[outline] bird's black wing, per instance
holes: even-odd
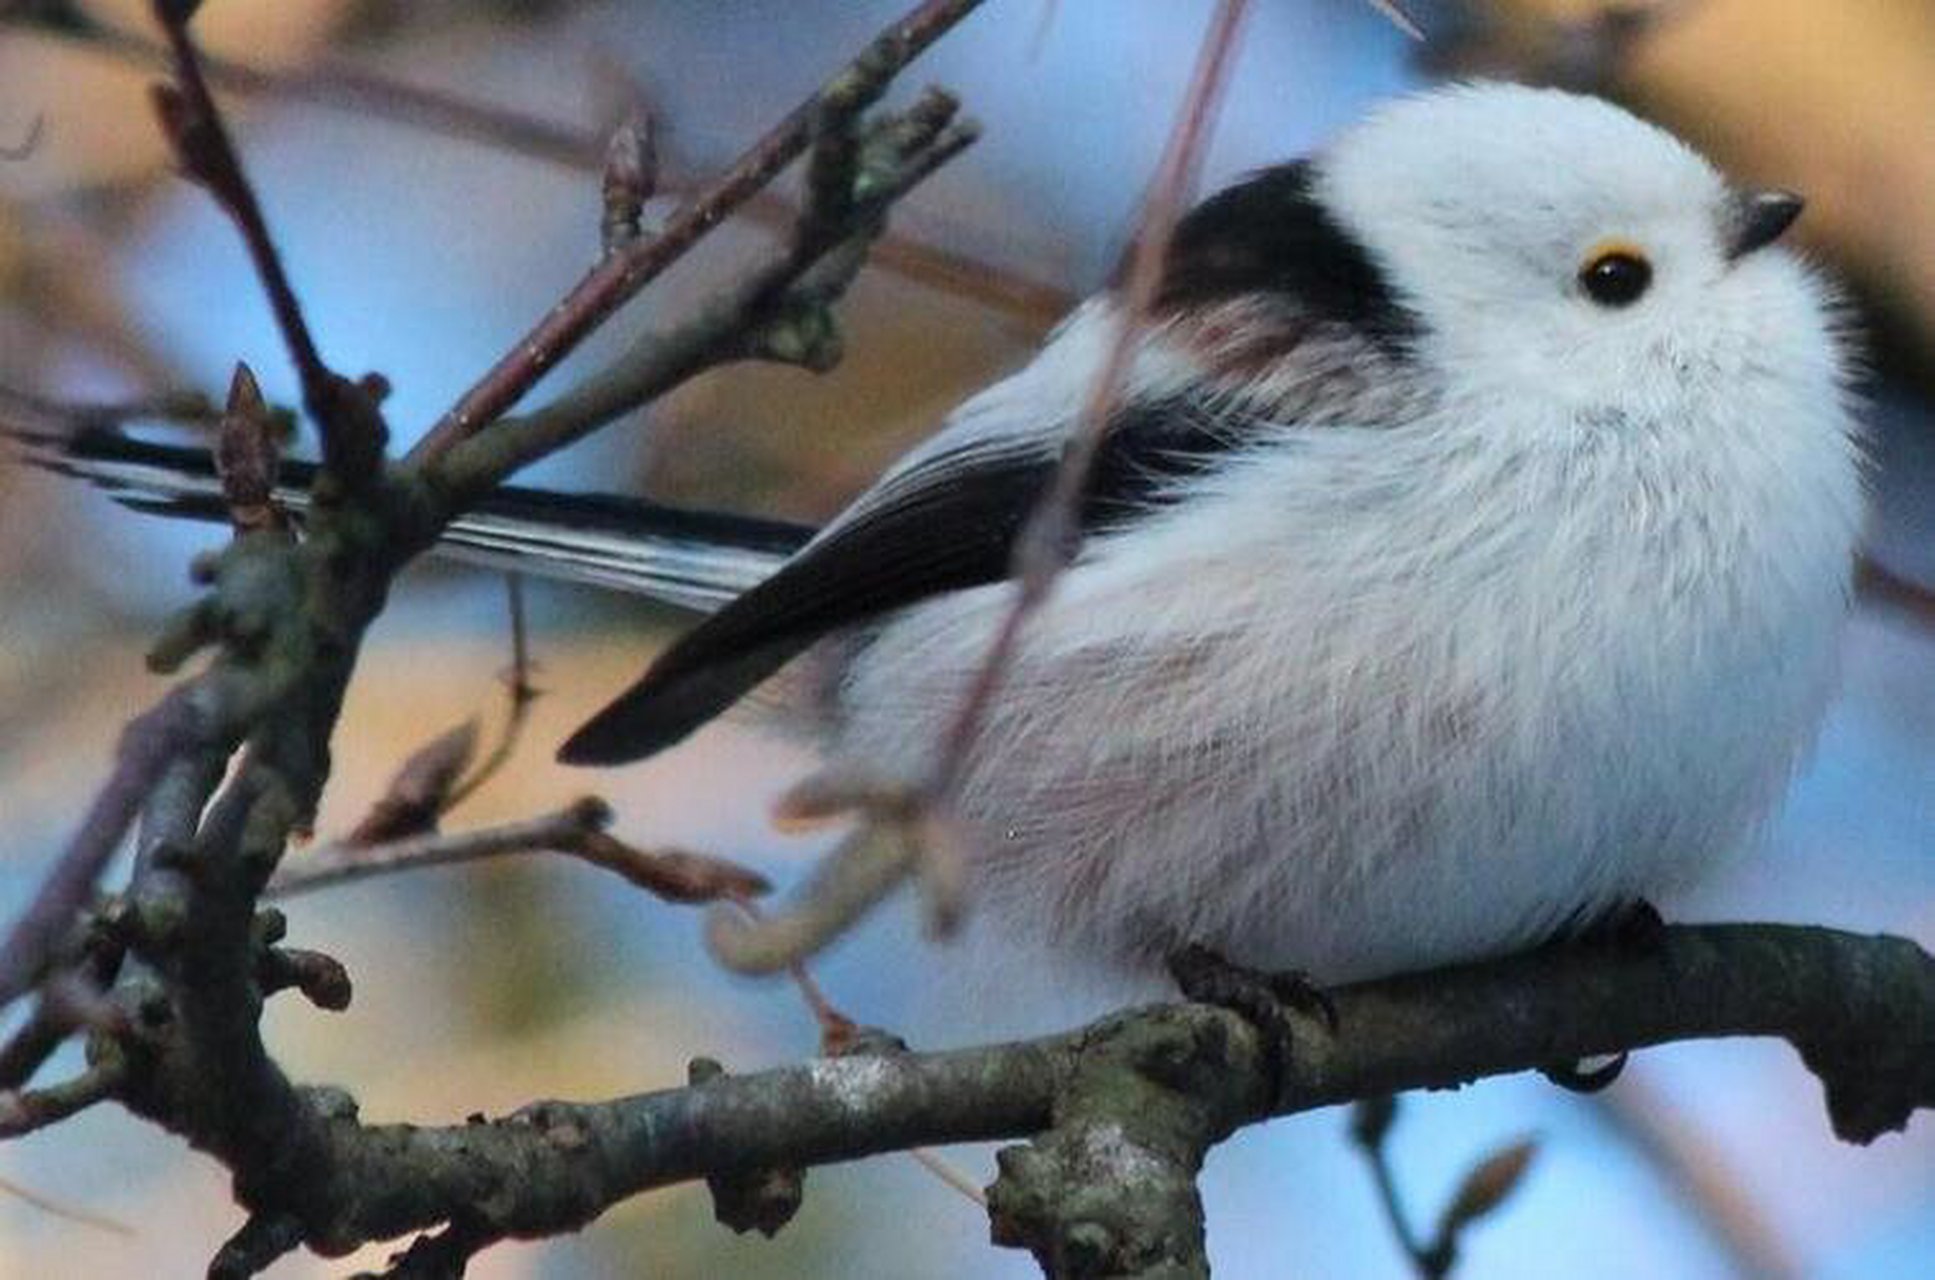
[[[771,577],[734,600],[666,650],[640,680],[575,733],[559,754],[569,764],[613,764],[639,759],[672,745],[726,709],[822,636],[943,593],[1005,579],[1016,537],[1053,478],[1064,433],[966,439],[890,476]],[[1173,499],[1180,482],[1213,466],[1254,435],[1257,419],[1172,398],[1127,407],[1113,419],[1093,468],[1082,511],[1084,533],[1108,532]]]
[[[909,467],[891,475],[778,572],[680,639],[634,686],[576,733],[561,753],[568,762],[615,763],[644,757],[679,740],[723,710],[824,634],[938,594],[1004,579],[1015,538],[1052,476],[1068,424],[1051,422],[1021,433],[978,433],[957,423]],[[1179,225],[1168,252],[1156,305],[1157,319],[1174,322],[1241,298],[1272,304],[1251,314],[1252,334],[1209,361],[1282,361],[1314,330],[1356,338],[1367,358],[1401,359],[1416,333],[1416,319],[1387,282],[1380,265],[1329,213],[1317,195],[1317,171],[1306,162],[1264,170],[1196,207]],[[1130,405],[1109,425],[1084,504],[1085,533],[1106,529],[1174,498],[1180,480],[1226,459],[1268,423],[1231,407],[1227,396],[1218,408],[1182,398]]]

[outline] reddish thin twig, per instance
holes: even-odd
[[[600,831],[611,821],[612,813],[603,801],[588,796],[552,814],[459,833],[431,833],[374,845],[339,843],[308,850],[298,862],[284,863],[263,893],[265,898],[286,897],[337,884],[400,871],[472,861],[506,854],[555,851],[568,853],[587,831]]]
[[[265,68],[203,52],[200,59],[209,82],[222,90],[362,113],[395,123],[500,148],[573,168],[597,164],[598,141],[582,131],[497,106],[468,100],[444,91],[416,86],[331,60],[307,68]],[[171,50],[139,33],[103,23],[92,22],[76,26],[42,27],[46,34],[90,47],[137,65],[168,67]]]
[[[328,371],[307,324],[257,198],[208,89],[185,21],[163,21],[172,52],[176,89],[157,86],[157,106],[181,160],[192,177],[203,183],[236,223],[263,286],[307,396]]]
[[[636,848],[605,833],[613,815],[607,803],[595,797],[583,797],[555,813],[460,833],[429,833],[371,846],[342,842],[310,851],[296,864],[285,863],[264,891],[264,898],[278,898],[374,876],[525,853],[560,853],[612,872],[665,901],[684,904],[739,900],[767,892],[771,885],[760,875],[722,859],[675,850],[652,851]]]
[[[933,773],[917,785],[837,769],[821,772],[794,789],[775,809],[781,819],[808,820],[857,811],[867,819],[823,864],[809,892],[784,912],[751,922],[717,911],[708,922],[708,944],[719,961],[740,972],[773,973],[826,944],[872,904],[913,873],[919,878],[933,931],[945,933],[964,911],[968,841],[960,836],[947,804],[964,770],[972,742],[1013,657],[1023,624],[1048,593],[1074,548],[1079,506],[1089,473],[1157,287],[1170,236],[1198,169],[1207,127],[1227,75],[1247,0],[1222,0],[1206,34],[1189,86],[1148,196],[1111,346],[1063,455],[1056,477],[1018,540],[1014,558],[1017,592],[941,741]]]
[[[656,235],[635,241],[606,256],[449,409],[408,454],[407,461],[421,465],[497,418],[612,313],[691,249],[696,243],[767,184],[810,145],[827,91],[821,90],[793,109],[724,173],[689,196]],[[865,69],[864,89],[876,93],[894,73],[973,10],[981,0],[926,0],[880,34],[842,77],[843,85],[854,87],[850,77]]]

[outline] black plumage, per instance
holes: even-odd
[[[1374,341],[1388,352],[1401,354],[1419,331],[1419,320],[1394,289],[1374,256],[1339,224],[1315,196],[1317,169],[1309,160],[1267,168],[1203,201],[1178,224],[1165,261],[1164,277],[1157,295],[1157,310],[1172,313],[1249,295],[1282,295],[1293,302],[1299,315],[1310,321],[1337,323]]]

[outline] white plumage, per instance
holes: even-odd
[[[1828,689],[1863,503],[1842,351],[1825,291],[1790,255],[1770,248],[1727,262],[1721,243],[1728,187],[1707,164],[1668,135],[1604,103],[1550,92],[1482,85],[1401,101],[1341,140],[1321,166],[1320,193],[1424,320],[1416,385],[1361,393],[1378,414],[1352,426],[1293,423],[1132,531],[1098,540],[1036,619],[976,751],[963,802],[997,845],[984,871],[987,902],[1027,939],[1146,962],[1197,941],[1247,965],[1300,968],[1331,983],[1524,946],[1600,909],[1667,893],[1743,846],[1779,795],[1811,734]],[[909,762],[931,751],[1009,598],[992,585],[915,606],[883,627],[844,677],[834,749],[863,762]],[[1106,303],[1090,303],[1026,371],[964,407],[947,433],[990,438],[1073,404],[1098,363]],[[1644,247],[1656,268],[1652,297],[1610,313],[1570,287],[1590,247],[1612,236]],[[1155,335],[1141,369],[1144,395],[1201,377],[1172,334]],[[1267,400],[1306,370],[1295,357],[1243,390]]]

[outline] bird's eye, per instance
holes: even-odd
[[[1594,302],[1604,307],[1619,308],[1632,304],[1644,294],[1652,280],[1652,267],[1642,252],[1632,245],[1614,242],[1599,246],[1588,257],[1578,276],[1580,285]]]

